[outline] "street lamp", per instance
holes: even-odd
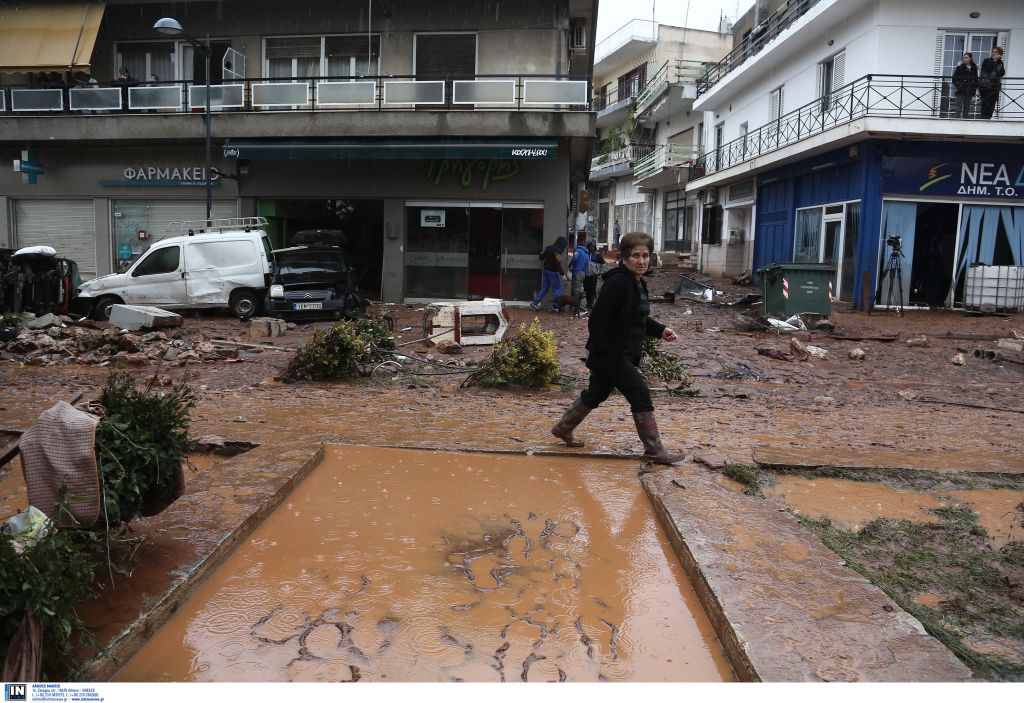
[[[209,33],[206,33],[204,43],[201,43],[185,32],[182,26],[176,19],[166,17],[158,20],[154,25],[154,29],[163,34],[182,37],[190,43],[194,48],[202,53],[205,59],[205,88],[206,100],[204,116],[205,128],[205,179],[206,201],[206,221],[207,227],[212,227],[212,158],[210,94],[211,86],[210,66],[212,52]]]

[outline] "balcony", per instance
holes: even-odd
[[[645,157],[636,163],[634,170],[634,184],[645,190],[653,190],[663,187],[684,184],[688,179],[691,166],[700,155],[699,149],[693,146],[674,144],[658,145]]]
[[[428,108],[435,110],[512,111],[590,111],[590,89],[588,81],[550,75],[493,74],[459,77],[447,80],[418,81],[414,76],[391,76],[255,79],[212,85],[209,90],[210,109],[219,112],[316,111],[383,111]],[[86,116],[126,114],[202,112],[205,108],[207,88],[202,82],[182,81],[123,87],[13,87],[0,89],[0,115],[37,117],[48,114],[70,114]]]
[[[653,47],[657,41],[658,24],[651,20],[633,19],[618,30],[599,42],[595,48],[595,70],[602,73],[602,68],[597,65],[603,63],[610,67],[625,63],[636,58]]]
[[[754,28],[742,41],[719,62],[710,66],[697,83],[696,93],[698,97],[708,92],[720,81],[750,58],[755,55],[822,0],[798,0],[789,3],[771,15]]]
[[[649,127],[675,113],[691,109],[696,96],[696,84],[707,71],[708,64],[704,62],[679,59],[665,62],[659,70],[647,83],[636,97],[635,114]]]
[[[632,173],[635,165],[638,161],[648,156],[655,149],[653,145],[633,144],[598,156],[592,159],[589,180],[595,182]]]
[[[597,112],[596,125],[601,128],[618,124],[624,121],[635,104],[637,95],[643,87],[634,81],[627,81],[602,93],[595,93],[593,99],[594,107]]]
[[[954,117],[956,98],[948,78],[931,76],[866,75],[826,96],[819,98],[744,136],[726,143],[705,154],[691,167],[690,180],[709,176],[789,147],[802,148],[811,140],[833,145],[842,138],[859,139],[868,134],[890,133],[904,135],[918,134],[935,138],[986,138],[1019,140],[1024,119],[1024,78],[1003,78],[993,120],[962,119]],[[978,106],[975,100],[969,117],[976,118]],[[872,120],[857,127],[852,123],[865,119]],[[635,173],[638,178],[642,166],[638,163]],[[851,130],[839,129],[850,124]]]

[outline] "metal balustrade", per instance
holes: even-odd
[[[673,144],[657,145],[648,155],[637,162],[634,169],[634,183],[638,184],[642,181],[656,174],[666,168],[676,168],[689,167],[702,153],[699,148],[687,145]]]
[[[929,76],[866,75],[824,97],[818,98],[745,135],[710,150],[691,167],[691,179],[718,172],[864,117],[881,117],[919,119],[963,120],[956,116],[956,94],[948,78]],[[993,119],[997,121],[1024,121],[1024,78],[1003,78]],[[970,117],[978,117],[976,96]]]
[[[591,175],[623,165],[634,163],[648,156],[656,147],[649,144],[631,144],[594,157],[591,162]]]
[[[636,112],[641,112],[648,107],[652,98],[660,93],[666,84],[695,83],[706,73],[709,64],[706,62],[679,59],[672,61],[666,61],[651,79],[645,85],[636,96]]]
[[[703,95],[732,71],[742,65],[745,61],[758,53],[769,43],[821,1],[819,0],[799,0],[789,3],[771,15],[751,30],[751,32],[720,61],[710,66],[697,83],[697,96]]]
[[[408,110],[423,107],[438,109],[567,111],[589,110],[592,105],[589,82],[578,77],[541,74],[452,75],[446,80],[417,80],[415,76],[392,76],[288,78],[230,81],[210,86],[211,108],[221,112],[279,110],[315,111],[336,110]],[[181,81],[132,86],[14,87],[0,88],[0,114],[15,115],[48,113],[93,114],[155,112],[191,112],[205,110],[206,84],[194,81]]]

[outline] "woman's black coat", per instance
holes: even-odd
[[[633,273],[620,264],[602,275],[603,286],[590,314],[588,322],[589,338],[586,347],[589,352],[587,364],[591,370],[610,372],[617,368],[622,357],[626,352],[627,333],[631,322],[637,313],[640,302],[639,284],[647,293],[646,283],[642,279],[638,282]],[[661,338],[665,326],[648,316],[645,323],[646,336]]]
[[[969,68],[963,63],[959,64],[954,71],[952,78],[953,85],[958,93],[964,93],[971,97],[977,89],[979,74],[977,65],[972,62]]]

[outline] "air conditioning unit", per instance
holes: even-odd
[[[575,52],[585,52],[587,47],[586,36],[586,27],[585,20],[581,18],[575,18],[571,20],[570,29],[570,49]]]

